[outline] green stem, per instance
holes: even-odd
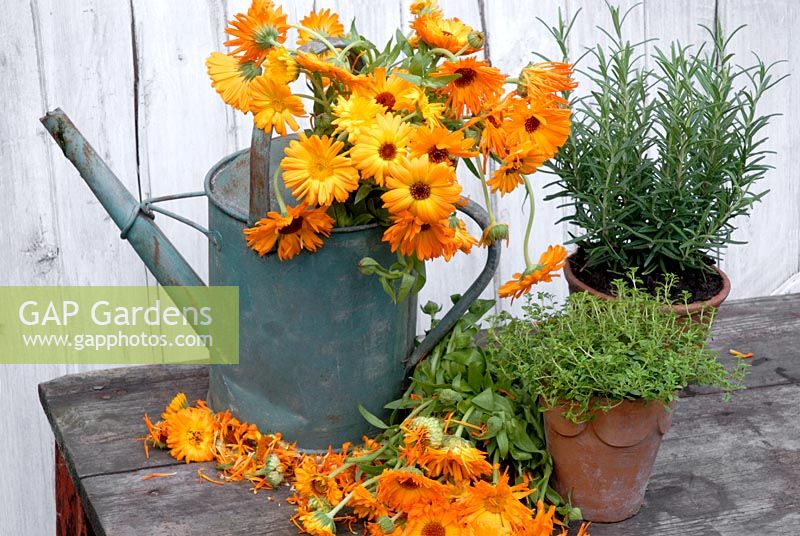
[[[479,157],[475,157],[476,168],[479,174],[478,179],[480,180],[486,209],[490,220],[489,224],[492,225],[496,222],[492,208],[490,194],[481,162]]]
[[[337,62],[343,62],[345,57],[348,52],[356,46],[363,45],[367,42],[362,40],[358,40],[348,45],[337,54],[336,59]]]
[[[323,106],[327,106],[330,104],[329,103],[319,98],[309,95],[298,93],[293,94],[304,99],[312,100],[317,103]]]
[[[469,418],[475,410],[475,406],[471,406],[464,414],[460,420],[463,422],[467,422]],[[454,433],[455,437],[460,437],[463,431],[464,425],[460,423],[459,425]]]
[[[273,183],[276,199],[278,203],[281,215],[286,216],[287,214],[286,206],[283,198],[282,191],[279,184],[279,180],[281,168],[279,166],[275,172],[273,178]]]
[[[535,213],[535,202],[533,189],[527,175],[522,175],[523,179],[529,199],[529,207],[530,207],[528,220],[524,239],[523,248],[524,257],[526,265],[526,269],[534,268],[534,264],[531,261],[529,253],[529,244]]]
[[[457,61],[457,56],[453,54],[453,53],[446,49],[440,48],[434,48],[429,50],[431,51],[429,52],[441,55],[447,57],[452,61]]]
[[[306,32],[310,34],[317,40],[323,43],[329,50],[338,55],[338,50],[325,36],[314,30],[310,28],[300,25],[291,25],[290,23],[289,27]]]
[[[348,495],[344,497],[340,503],[335,506],[328,514],[332,518],[346,505],[353,496],[355,492],[351,491]],[[379,479],[380,475],[378,475],[362,483],[361,485],[365,487],[375,482]]]

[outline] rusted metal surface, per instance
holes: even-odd
[[[57,446],[55,452],[55,489],[56,511],[56,536],[93,536],[94,533],[89,524],[79,497],[65,462]]]

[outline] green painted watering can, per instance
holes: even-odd
[[[491,280],[499,262],[500,244],[489,247],[485,269],[462,297],[426,337],[415,346],[416,297],[394,305],[376,278],[360,274],[357,263],[364,257],[371,257],[385,265],[394,263],[394,256],[381,240],[382,230],[376,225],[334,229],[321,250],[281,263],[273,253],[260,257],[246,245],[242,230],[277,206],[270,179],[277,170],[289,138],[270,139],[262,130],[254,129],[251,148],[227,156],[208,172],[204,191],[136,201],[63,112],[57,109],[41,119],[44,125],[78,171],[151,272],[162,286],[196,286],[205,284],[154,223],[156,212],[172,217],[205,233],[209,240],[209,284],[240,287],[240,348],[239,365],[210,365],[209,405],[216,410],[230,409],[239,419],[257,424],[261,430],[278,431],[305,450],[327,449],[347,441],[357,441],[372,429],[358,411],[358,403],[377,415],[386,414],[382,406],[399,396],[408,372],[440,341]],[[208,229],[155,205],[159,201],[198,196],[208,196]],[[459,209],[485,228],[489,222],[485,211],[471,200]]]

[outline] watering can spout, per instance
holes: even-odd
[[[129,192],[63,111],[57,108],[39,119],[76,169],[121,231],[121,238],[127,239],[136,252],[160,284],[164,286],[200,286],[205,284],[153,221],[153,215]]]

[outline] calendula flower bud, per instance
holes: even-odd
[[[441,446],[444,434],[444,430],[440,420],[433,417],[417,417],[412,422],[412,427],[422,426],[426,428],[428,432],[430,445],[437,449]]]
[[[481,239],[481,243],[485,245],[490,245],[500,240],[507,240],[509,235],[508,225],[503,223],[494,223],[485,230]]]
[[[428,315],[434,315],[442,310],[442,306],[432,301],[429,301],[421,308],[422,312]]]
[[[480,49],[484,47],[485,41],[485,36],[483,32],[477,31],[473,31],[468,34],[467,40],[470,46],[474,49]]]
[[[274,454],[270,454],[267,458],[265,462],[265,467],[267,471],[273,471],[277,470],[277,469],[280,464],[280,460],[278,456]]]
[[[534,65],[532,62],[529,62],[521,71],[518,77],[517,86],[517,92],[520,96],[524,97],[528,97],[528,79],[527,70]]]
[[[369,257],[363,257],[359,262],[358,267],[361,273],[365,275],[374,275],[381,267],[379,263],[375,260]]]
[[[385,534],[391,534],[395,530],[395,526],[394,522],[390,517],[386,516],[382,516],[377,520],[377,524],[381,530]]]
[[[283,475],[276,471],[271,471],[266,474],[266,479],[269,484],[274,488],[278,487],[282,483],[284,479]]]

